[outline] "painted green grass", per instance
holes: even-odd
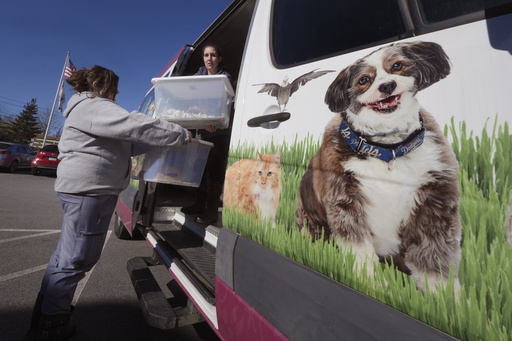
[[[279,149],[282,154],[282,177],[283,187],[280,204],[276,218],[276,228],[272,228],[268,222],[260,222],[257,226],[247,217],[226,207],[223,219],[224,225],[245,236],[319,272],[418,319],[463,340],[510,340],[512,336],[512,248],[505,238],[505,223],[512,194],[512,137],[507,124],[499,127],[495,123],[489,136],[486,126],[479,138],[467,133],[463,122],[457,128],[452,120],[451,127],[445,127],[445,134],[450,135],[454,152],[460,164],[459,180],[460,190],[460,213],[463,227],[462,259],[459,271],[461,290],[457,300],[450,281],[445,289],[439,289],[436,295],[427,291],[425,295],[417,289],[414,280],[389,266],[382,264],[375,269],[374,281],[352,271],[355,258],[350,252],[343,253],[327,242],[319,241],[313,242],[309,236],[304,236],[295,226],[295,216],[298,189],[305,167],[321,144],[309,137],[300,142],[297,138],[290,144],[284,143],[278,146],[272,142],[259,150],[252,146],[242,145],[230,152],[230,164],[242,158],[255,158],[257,151],[264,153],[274,153]]]

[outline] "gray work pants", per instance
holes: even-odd
[[[58,193],[64,213],[61,235],[57,248],[50,260],[43,278],[40,294],[44,295],[42,310],[43,314],[50,315],[62,314],[70,311],[73,298],[78,282],[85,277],[85,273],[91,269],[96,264],[100,257],[111,218],[117,202],[117,196],[113,195],[89,196]]]

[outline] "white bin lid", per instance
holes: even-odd
[[[168,77],[152,78],[151,82],[155,85],[158,84],[178,84],[183,83],[198,82],[198,84],[204,83],[215,82],[223,82],[225,86],[226,90],[230,96],[234,96],[234,91],[228,77],[225,75],[213,75],[209,76],[201,75],[196,75],[192,76],[188,76]]]

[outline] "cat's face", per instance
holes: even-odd
[[[276,154],[263,154],[258,153],[259,158],[256,164],[256,168],[254,171],[254,183],[262,187],[270,186],[271,188],[275,188],[279,186],[281,173],[280,160],[280,154],[279,152]]]
[[[256,173],[256,182],[259,182],[260,185],[264,186],[269,182],[276,181],[278,168],[274,163],[263,162],[259,161],[258,164],[258,169]]]

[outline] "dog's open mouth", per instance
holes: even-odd
[[[390,113],[396,110],[398,107],[400,103],[401,94],[397,95],[396,95],[388,97],[380,101],[378,101],[366,104],[367,107],[371,108],[371,109],[380,113]]]

